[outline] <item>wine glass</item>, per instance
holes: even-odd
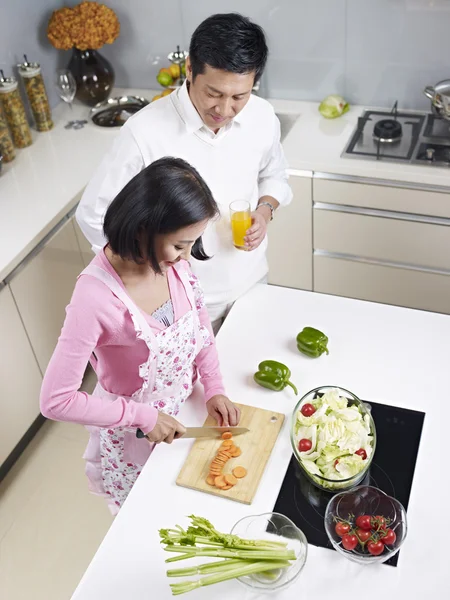
[[[57,71],[55,83],[59,97],[66,103],[69,105],[71,113],[72,115],[73,108],[72,103],[74,99],[77,87],[76,82],[71,72],[66,69],[61,69]],[[78,121],[71,120],[67,123],[66,128],[79,128]]]

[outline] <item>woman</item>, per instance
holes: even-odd
[[[91,491],[106,498],[113,514],[117,513],[156,443],[164,441],[169,443],[184,433],[184,428],[175,418],[185,400],[190,396],[198,369],[204,387],[208,413],[214,416],[220,425],[237,425],[240,412],[225,395],[213,334],[201,289],[187,262],[191,255],[200,260],[207,260],[201,237],[209,221],[217,216],[218,209],[209,189],[196,170],[181,159],[163,158],[151,164],[132,179],[118,195],[108,209],[104,221],[104,230],[108,243],[100,254],[95,257],[78,279],[61,334],[44,378],[41,395],[41,411],[47,418],[84,424],[90,432],[90,440],[84,456]],[[79,390],[89,360],[96,372],[99,382],[91,396]],[[136,438],[136,428],[143,430],[149,440]]]

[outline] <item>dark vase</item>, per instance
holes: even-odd
[[[68,66],[75,79],[77,85],[76,98],[81,102],[89,106],[94,106],[108,98],[112,90],[114,82],[114,71],[111,64],[95,50],[79,50],[74,47],[72,56]]]

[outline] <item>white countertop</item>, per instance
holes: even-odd
[[[55,126],[52,131],[44,133],[33,132],[33,144],[29,148],[18,150],[16,159],[3,167],[0,179],[0,283],[24,258],[78,202],[80,194],[118,132],[118,128],[106,129],[100,128],[90,123],[80,130],[67,130],[63,127],[70,118],[87,118],[89,108],[74,103],[73,116],[66,105],[59,105],[53,112]],[[354,106],[344,117],[331,121],[324,119],[317,110],[317,103],[273,100],[276,111],[298,114],[299,118],[284,141],[286,156],[292,172],[299,171],[321,172],[377,178],[411,183],[450,187],[450,169],[408,165],[362,160],[341,159],[340,155],[348,141],[363,107]],[[125,90],[115,89],[113,95],[124,93],[144,96],[151,99],[156,92],[147,90]]]
[[[210,519],[219,530],[227,531],[243,516],[272,511],[290,459],[289,420],[295,401],[290,388],[279,393],[269,392],[252,383],[252,375],[261,359],[277,359],[288,365],[301,395],[320,385],[340,385],[367,400],[424,411],[426,415],[408,510],[408,537],[401,551],[397,568],[381,565],[365,567],[352,563],[332,550],[309,546],[307,563],[298,581],[290,588],[275,596],[279,600],[313,598],[317,600],[345,600],[362,597],[366,600],[377,600],[381,597],[442,599],[448,595],[448,545],[439,520],[450,493],[450,486],[444,463],[447,450],[447,439],[442,426],[450,420],[450,405],[447,396],[450,385],[449,358],[450,316],[268,286],[259,286],[235,305],[218,337],[222,369],[229,396],[238,402],[283,412],[288,416],[271,456],[252,505],[247,506],[225,499],[175,486],[175,481],[192,444],[182,440],[158,448],[150,459],[92,561],[73,596],[73,600],[122,600],[130,598],[166,600],[172,597],[166,576],[165,553],[159,545],[158,529],[186,524],[186,516],[193,513]],[[330,355],[314,360],[304,357],[296,351],[295,336],[305,325],[313,325],[330,335]],[[238,582],[228,582],[188,594],[191,599],[257,600]],[[205,417],[204,407],[199,399],[188,402],[180,416],[185,425],[200,425]]]

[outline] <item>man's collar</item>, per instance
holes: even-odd
[[[192,133],[199,130],[204,126],[207,127],[200,116],[192,102],[189,95],[187,83],[187,79],[185,81],[177,93],[178,100],[182,115],[189,133]],[[233,118],[232,122],[241,125],[245,119],[245,114],[248,103],[241,112]]]

